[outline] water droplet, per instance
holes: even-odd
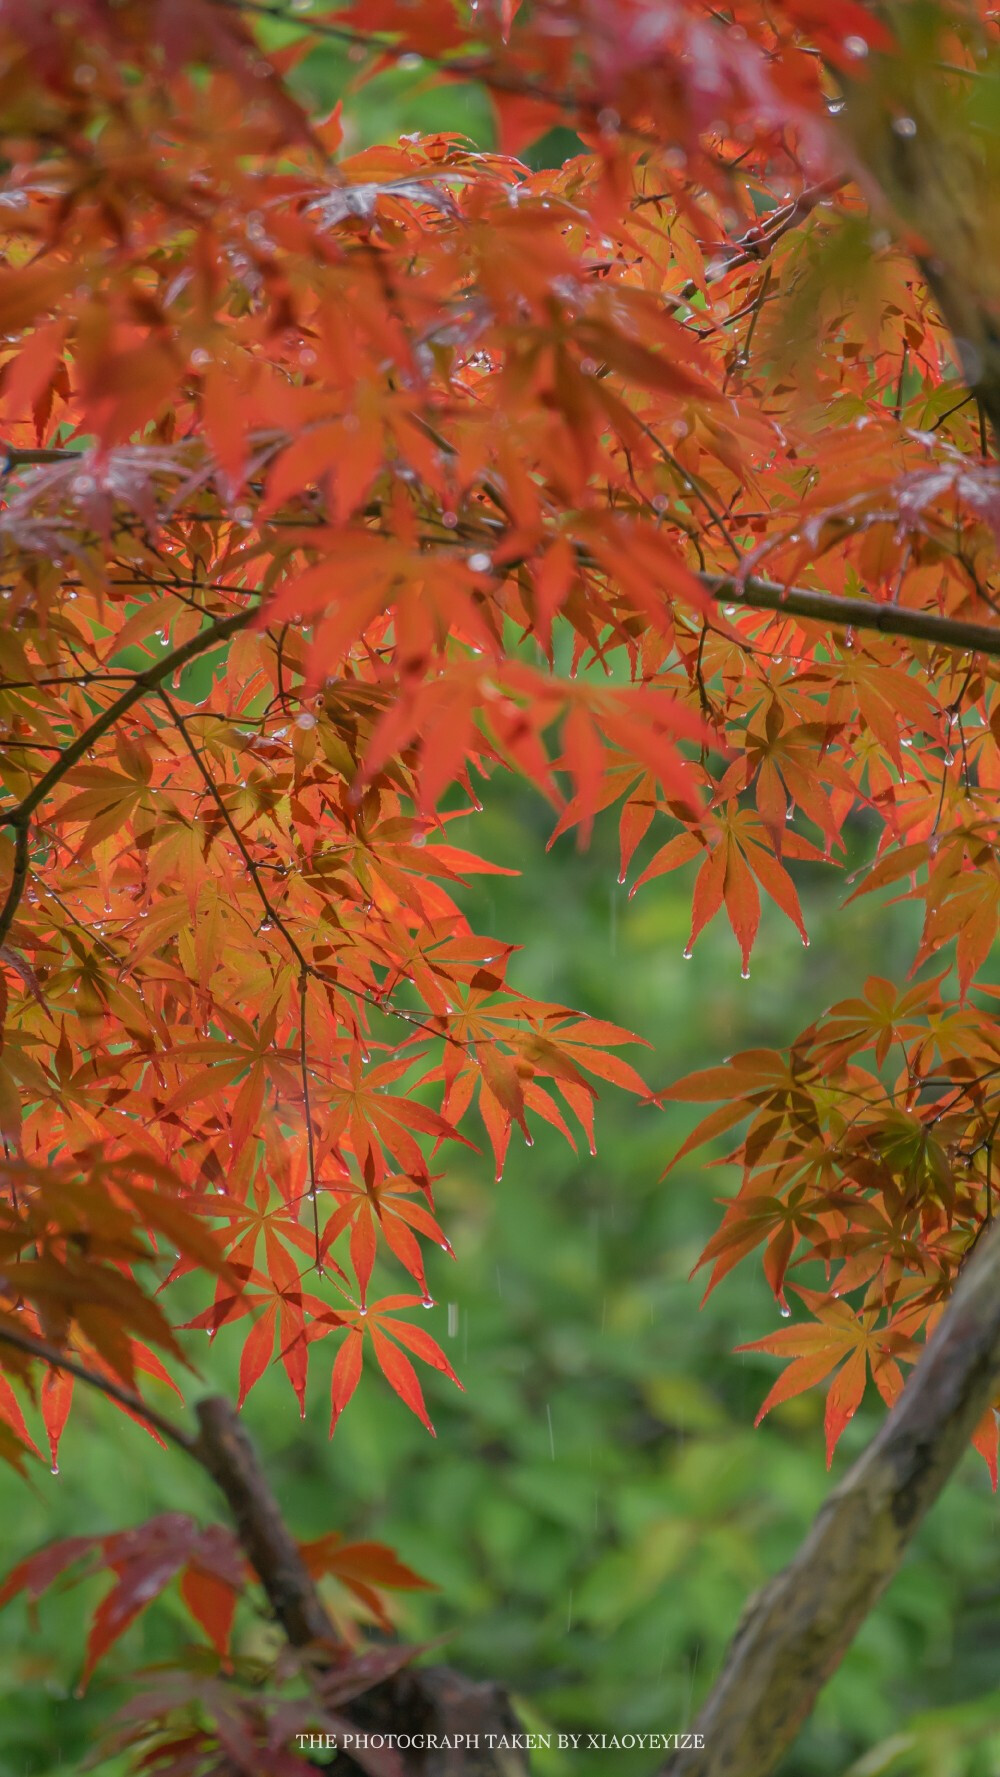
[[[912,139],[917,133],[917,125],[914,119],[908,116],[902,116],[893,121],[892,128],[895,134],[904,139]]]
[[[458,515],[452,510],[446,510],[442,512],[441,519],[442,525],[447,529],[452,530],[458,527]]]
[[[317,724],[317,718],[313,713],[306,711],[302,711],[296,718],[296,726],[301,729],[308,730],[314,728]]]
[[[366,1306],[361,1306],[359,1309],[359,1314],[361,1317],[365,1317],[368,1311]]]
[[[869,54],[869,45],[863,37],[857,34],[851,34],[844,38],[844,48],[846,55],[853,59],[864,59]]]
[[[486,552],[476,551],[467,558],[467,564],[472,572],[484,574],[491,570],[492,564],[491,558]]]
[[[534,1146],[534,1137],[529,1133],[527,1133],[524,1138],[525,1144],[526,1147],[531,1148]]]
[[[693,956],[693,948],[689,945],[682,953],[683,960],[691,960]]]
[[[434,1299],[432,1299],[429,1295],[422,1298],[421,1306],[426,1310],[432,1309],[435,1305]]]
[[[783,1304],[780,1307],[779,1311],[782,1318],[789,1318],[791,1313],[790,1309],[787,1305]]]
[[[57,1462],[52,1462],[50,1470],[51,1474],[55,1476],[59,1474],[59,1466]]]
[[[741,978],[745,980],[749,978],[750,974],[749,964],[744,964],[741,970]]]
[[[810,940],[807,934],[802,934],[802,941],[803,947],[810,948]]]

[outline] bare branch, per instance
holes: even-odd
[[[190,1454],[194,1454],[196,1441],[192,1434],[148,1405],[136,1392],[91,1369],[80,1360],[33,1336],[8,1326],[0,1326],[0,1342],[48,1364],[50,1368],[68,1373],[104,1394],[142,1419],[162,1436]]]
[[[703,572],[696,577],[718,600],[791,617],[800,617],[832,627],[841,627],[899,636],[958,651],[979,653],[1000,658],[1000,628],[873,600],[846,597],[799,587],[791,587],[756,577],[738,578]]]
[[[230,1402],[222,1397],[208,1397],[195,1405],[200,1427],[198,1438],[190,1443],[191,1452],[213,1478],[227,1499],[243,1548],[263,1586],[290,1643],[298,1648],[316,1640],[340,1645],[340,1640],[296,1545],[285,1524],[277,1502],[260,1467],[256,1453]]]

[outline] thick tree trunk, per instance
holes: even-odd
[[[680,1752],[665,1766],[664,1777],[770,1777],[862,1623],[897,1570],[915,1530],[965,1452],[972,1432],[1000,1389],[1000,1223],[988,1231],[960,1277],[950,1303],[909,1382],[871,1445],[825,1502],[801,1548],[788,1567],[749,1602],[718,1679],[695,1725],[704,1748]]]

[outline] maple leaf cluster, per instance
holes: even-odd
[[[886,889],[924,905],[912,985],[869,981],[778,1054],[753,1051],[665,1093],[723,1104],[681,1150],[739,1127],[743,1181],[705,1255],[714,1283],[757,1246],[780,1305],[800,1263],[802,1318],[757,1344],[792,1360],[766,1404],[828,1378],[829,1448],[861,1400],[867,1374],[890,1402],[992,1209],[1000,1071],[987,967],[1000,913],[995,568],[1000,495],[973,358],[948,333],[942,268],[865,162],[869,117],[881,105],[904,152],[925,124],[901,109],[916,51],[904,18],[846,0],[712,11],[693,0],[481,6],[377,0],[297,20],[285,49],[265,54],[250,9],[216,0],[7,0],[0,31],[10,150],[0,195],[0,424],[7,451],[0,528],[3,1250],[0,1356],[18,1387],[31,1381],[31,1340],[130,1388],[186,1350],[153,1288],[195,1272],[216,1281],[192,1328],[245,1328],[240,1397],[278,1360],[304,1410],[311,1347],[327,1339],[334,1424],[369,1358],[430,1430],[417,1362],[458,1380],[420,1320],[427,1243],[451,1250],[434,1212],[434,1180],[457,1144],[490,1144],[499,1176],[513,1129],[530,1141],[538,1120],[591,1145],[597,1082],[656,1096],[618,1051],[630,1033],[518,990],[514,946],[472,929],[461,908],[468,876],[506,867],[449,843],[449,822],[477,808],[498,771],[519,771],[551,802],[556,835],[619,811],[622,877],[636,890],[679,868],[693,881],[690,947],[717,914],[729,922],[746,976],[766,896],[808,941],[796,883],[803,863],[852,868],[856,895]],[[323,35],[348,42],[360,76],[420,55],[435,79],[479,79],[496,109],[497,152],[442,134],[347,153],[341,114],[307,116],[287,77]],[[951,116],[996,43],[992,14],[942,7],[933,51]],[[576,131],[580,152],[534,172],[517,155],[556,120]],[[40,1396],[54,1463],[71,1382],[52,1369]],[[14,1389],[4,1381],[0,1407],[12,1460],[34,1447]],[[172,1530],[168,1567],[228,1583]],[[977,1439],[995,1466],[993,1413]]]

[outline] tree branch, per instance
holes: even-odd
[[[258,608],[255,604],[216,621],[134,677],[128,686],[65,748],[24,799],[14,808],[0,813],[0,824],[15,828],[15,861],[10,885],[0,915],[0,945],[5,941],[17,911],[27,876],[30,821],[34,812],[61,780],[118,719],[165,679],[188,663],[247,626],[256,616]]]
[[[247,626],[257,614],[259,606],[253,605],[218,620],[135,676],[130,685],[71,742],[15,810],[2,816],[4,823],[16,825],[28,819],[61,779],[112,726],[124,714],[149,691],[158,688],[165,678]]]
[[[195,1404],[200,1430],[196,1436],[158,1412],[136,1392],[95,1371],[80,1360],[21,1330],[0,1325],[0,1342],[74,1376],[142,1418],[149,1426],[197,1460],[220,1488],[229,1505],[244,1552],[254,1568],[291,1645],[302,1646],[313,1640],[340,1641],[284,1521],[248,1438],[232,1405],[222,1397],[210,1397]]]
[[[200,1431],[195,1436],[151,1408],[140,1396],[34,1336],[0,1324],[0,1342],[69,1373],[129,1409],[198,1462],[224,1495],[243,1551],[258,1578],[286,1638],[296,1648],[317,1645],[327,1666],[337,1667],[351,1651],[339,1637],[235,1409],[225,1397],[208,1397],[195,1404]],[[528,1777],[524,1758],[509,1743],[521,1730],[505,1692],[498,1686],[471,1680],[445,1666],[402,1669],[352,1699],[350,1717],[362,1731],[424,1733],[432,1740],[470,1739],[473,1749],[467,1752],[418,1752],[404,1762],[412,1777]],[[365,1769],[342,1750],[337,1761],[350,1771]],[[490,1748],[489,1737],[508,1744]],[[475,1750],[476,1735],[487,1743]]]
[[[868,599],[851,598],[798,587],[789,587],[751,575],[744,579],[702,572],[696,578],[721,602],[730,602],[791,617],[800,617],[832,626],[896,635],[963,652],[974,652],[1000,658],[1000,628]]]
[[[189,1432],[148,1405],[136,1392],[93,1370],[83,1362],[31,1335],[7,1326],[0,1326],[0,1342],[48,1364],[52,1368],[72,1375],[99,1391],[142,1419],[162,1436],[190,1454],[196,1454],[196,1440]]]
[[[277,1502],[262,1471],[254,1449],[231,1403],[223,1397],[209,1397],[195,1404],[200,1430],[197,1439],[191,1441],[191,1452],[213,1478],[227,1500],[242,1547],[257,1574],[290,1645],[301,1648],[315,1641],[342,1645],[299,1551],[285,1524]]]
[[[80,457],[85,453],[80,449],[56,447],[22,448],[0,440],[0,455],[5,470],[9,471],[17,467],[43,465]]]
[[[1000,1225],[989,1231],[960,1275],[948,1307],[901,1396],[867,1450],[824,1503],[806,1539],[788,1567],[749,1602],[718,1679],[696,1723],[704,1748],[679,1753],[663,1768],[665,1777],[769,1777],[863,1622],[897,1570],[916,1529],[966,1451],[971,1434],[996,1395],[1000,1378]]]

